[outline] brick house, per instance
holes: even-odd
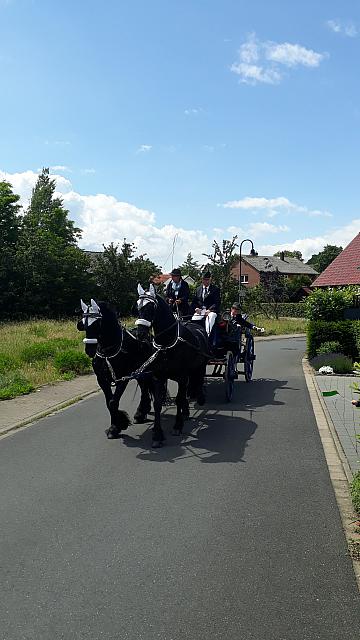
[[[311,287],[315,288],[354,285],[360,285],[360,232],[344,249],[328,266],[312,283]]]
[[[311,266],[304,263],[296,258],[286,257],[282,251],[280,257],[272,256],[262,256],[242,255],[241,276],[241,280],[243,285],[250,288],[260,283],[260,277],[262,272],[269,272],[277,270],[283,275],[290,279],[296,276],[305,275],[315,279],[318,274]],[[233,278],[239,281],[239,259],[234,265],[231,271]]]

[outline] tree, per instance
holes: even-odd
[[[318,273],[322,273],[337,256],[342,252],[343,248],[335,245],[326,245],[323,250],[317,254],[313,254],[312,257],[308,260],[307,264],[313,267]]]
[[[19,214],[21,207],[19,204],[19,196],[13,193],[11,185],[7,182],[0,182],[0,280],[1,302],[0,314],[4,317],[9,316],[16,300],[17,281],[16,264],[16,248],[19,235],[20,221]]]
[[[214,281],[219,285],[221,293],[222,305],[228,308],[238,297],[238,283],[231,274],[231,270],[238,258],[235,252],[237,236],[233,236],[232,240],[223,240],[221,245],[214,239],[212,246],[214,250],[212,254],[203,254],[209,261],[209,268],[213,276]]]
[[[123,317],[130,314],[137,297],[137,283],[140,282],[146,287],[148,285],[150,276],[155,273],[160,271],[160,268],[143,255],[135,257],[136,248],[133,243],[128,243],[125,238],[121,247],[112,243],[108,247],[104,246],[104,251],[98,258],[94,270],[94,276],[98,285],[99,293],[103,299],[115,306]]]
[[[289,250],[285,250],[283,251],[279,251],[274,254],[273,253],[274,257],[281,257],[281,254],[284,254],[284,258],[285,257],[295,258],[301,261],[303,261],[302,253],[300,251],[294,250],[295,251]]]
[[[260,283],[256,286],[248,290],[245,300],[245,307],[253,313],[261,313],[269,317],[274,317],[278,319],[280,304],[287,299],[287,293],[288,283],[287,278],[276,269],[274,270],[271,263],[268,259],[265,265],[265,270],[260,273]]]
[[[33,190],[29,207],[23,218],[23,226],[24,230],[44,230],[63,240],[68,245],[76,245],[78,240],[81,236],[81,230],[73,225],[75,223],[68,218],[69,211],[63,207],[63,201],[60,197],[55,197],[56,183],[55,179],[50,177],[48,168],[44,168],[39,176],[36,184]]]
[[[64,316],[74,313],[75,309],[79,304],[80,297],[86,297],[92,287],[92,280],[89,271],[89,258],[76,244],[81,232],[68,217],[68,211],[64,209],[62,199],[55,197],[55,181],[49,177],[49,169],[43,169],[33,190],[29,207],[24,216],[19,236],[19,240],[16,252],[16,265],[19,282],[19,290],[18,301],[14,310],[29,315]]]
[[[183,275],[190,275],[196,283],[200,279],[201,275],[201,266],[198,262],[194,260],[191,253],[188,253],[185,261],[180,267],[181,271]]]

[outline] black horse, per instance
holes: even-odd
[[[99,385],[103,391],[111,418],[110,428],[106,432],[109,439],[118,438],[121,431],[127,429],[130,423],[130,419],[127,413],[119,408],[120,400],[129,381],[129,377],[151,354],[153,350],[149,342],[141,342],[129,331],[119,324],[115,313],[106,302],[96,303],[92,298],[90,306],[81,301],[83,316],[77,325],[78,330],[85,331],[86,336],[84,340],[86,354],[92,358],[92,365]],[[141,391],[141,398],[134,417],[135,423],[142,423],[146,421],[147,415],[151,408],[151,380],[145,377],[138,380]]]
[[[166,386],[167,378],[178,382],[178,391],[176,399],[177,412],[174,428],[174,435],[182,435],[184,420],[189,417],[189,407],[187,397],[195,398],[200,405],[204,405],[205,399],[203,387],[209,351],[207,337],[203,329],[195,323],[182,324],[173,314],[163,298],[157,295],[153,286],[147,292],[138,284],[139,299],[138,304],[138,312],[139,318],[136,322],[139,340],[148,339],[151,326],[154,334],[153,344],[158,353],[148,368],[153,374],[154,409],[155,417],[153,432],[153,447],[162,446],[164,436],[161,426],[161,411],[166,393]]]

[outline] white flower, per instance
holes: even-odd
[[[323,366],[319,369],[318,373],[326,375],[327,374],[333,374],[334,372],[332,367],[330,366]]]

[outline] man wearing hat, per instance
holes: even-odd
[[[175,311],[181,316],[185,316],[189,314],[189,301],[190,291],[188,283],[181,278],[181,270],[178,268],[174,268],[171,273],[171,280],[166,288],[165,295],[166,301],[172,308]]]
[[[220,310],[221,299],[220,294],[220,289],[212,283],[211,273],[209,271],[205,271],[202,275],[202,283],[196,290],[192,303],[191,308],[193,315],[192,320],[201,321],[205,316],[205,325],[208,336],[210,336],[215,323],[216,317]]]
[[[243,327],[256,330],[262,333],[264,332],[264,328],[257,327],[257,326],[250,322],[249,322],[243,318],[242,313],[241,306],[239,302],[234,302],[231,307],[230,313],[231,319],[232,324],[236,327]]]

